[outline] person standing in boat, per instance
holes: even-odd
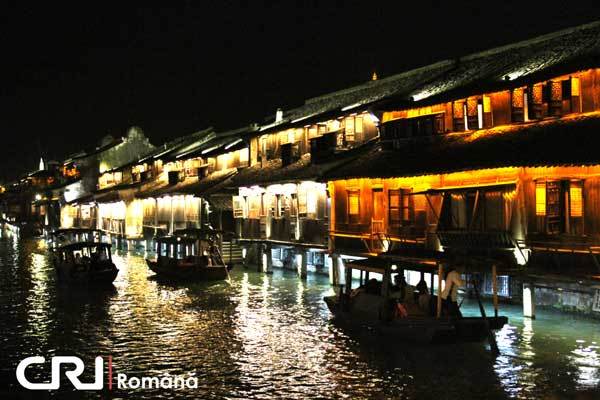
[[[460,275],[453,266],[450,266],[448,272],[446,276],[444,289],[441,294],[442,299],[444,302],[444,307],[448,315],[454,317],[462,317],[457,301],[458,292],[458,288],[464,286],[465,282],[462,280]]]

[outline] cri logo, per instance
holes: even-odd
[[[95,374],[93,383],[83,383],[78,379],[84,370],[84,363],[80,358],[73,356],[58,356],[52,357],[51,366],[51,381],[48,383],[34,383],[29,381],[25,375],[25,371],[30,364],[44,364],[45,358],[41,356],[32,356],[21,361],[17,367],[16,372],[16,376],[19,383],[27,389],[34,390],[55,390],[60,388],[60,364],[73,364],[75,368],[64,372],[66,376],[77,390],[99,390],[103,388],[103,358],[99,356],[95,358]],[[112,364],[111,356],[109,356],[109,386],[111,386]]]

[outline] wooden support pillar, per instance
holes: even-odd
[[[352,269],[350,268],[346,268],[345,271],[345,284],[346,294],[348,294],[349,295],[351,291],[352,277]]]
[[[169,234],[172,234],[174,231],[174,225],[175,227],[174,220],[173,199],[173,197],[171,197],[170,200],[170,219],[169,230]]]
[[[298,275],[301,279],[306,280],[307,276],[307,252],[299,250],[296,254],[295,259],[296,257],[296,266],[298,274]]]
[[[269,274],[273,274],[273,265],[272,258],[271,245],[266,244],[268,245],[264,245],[262,255],[262,272]]]
[[[223,235],[224,234],[220,233],[217,235],[218,241],[218,246],[219,250],[223,255]],[[220,231],[222,231],[222,211],[223,210],[219,209],[218,214],[218,225],[217,229]]]
[[[523,316],[527,318],[535,319],[535,288],[533,283],[523,283]]]
[[[440,263],[438,263],[438,283],[437,296],[437,300],[436,317],[440,319],[442,308],[442,300],[441,296],[443,269],[443,265]]]
[[[342,260],[339,254],[334,253],[330,256],[331,258],[330,277],[330,282],[333,286],[337,286],[343,283],[342,278],[343,280],[344,274],[342,264]]]
[[[435,274],[432,272],[430,275],[430,292],[433,297],[434,291],[434,282]]]
[[[493,296],[494,316],[498,318],[498,305],[497,284],[497,268],[495,264],[493,264],[492,267],[492,288]]]
[[[242,264],[243,268],[247,268],[248,266],[248,258],[248,247],[244,246],[242,248]]]

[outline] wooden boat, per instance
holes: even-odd
[[[391,280],[391,275],[393,271],[401,272],[396,266],[385,260],[367,259],[345,263],[346,275],[346,282],[340,289],[339,295],[325,297],[324,301],[337,320],[365,325],[381,334],[404,340],[420,342],[475,341],[489,340],[493,351],[497,351],[493,330],[501,329],[508,321],[507,317],[499,316],[487,317],[481,305],[482,317],[454,317],[443,315],[441,303],[436,295],[431,298],[432,303],[431,312],[420,310],[417,305],[402,303],[408,315],[400,317],[394,312],[398,301],[390,296]],[[352,290],[352,270],[360,270],[361,283],[369,280],[369,273],[376,273],[381,274],[383,278],[377,291]],[[422,268],[430,268],[430,273],[438,273],[438,277],[442,276],[442,269],[440,264],[437,271],[430,265]],[[440,278],[437,287],[442,287]]]
[[[155,238],[157,258],[153,259],[146,259],[148,267],[159,276],[174,279],[179,279],[189,281],[210,281],[227,279],[229,275],[227,265],[224,263],[215,240],[218,232],[211,230],[189,230],[176,231],[173,235]]]
[[[53,250],[54,263],[57,274],[59,280],[71,284],[109,284],[113,282],[118,274],[118,270],[112,261],[111,252],[111,245],[107,243],[93,242],[77,242],[59,246]]]

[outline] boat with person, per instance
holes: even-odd
[[[111,245],[107,243],[97,242],[75,242],[56,247],[53,251],[53,261],[59,281],[69,284],[88,284],[92,285],[111,284],[115,279],[118,273],[118,270],[112,260],[111,249]]]
[[[210,229],[184,229],[175,231],[174,234],[155,238],[156,246],[156,259],[146,259],[148,267],[159,276],[174,279],[180,279],[188,281],[207,281],[224,280],[229,277],[229,268],[223,260],[218,245],[218,236],[224,232]]]
[[[345,284],[340,286],[339,294],[323,298],[329,309],[337,320],[365,325],[381,334],[405,340],[429,343],[433,342],[482,341],[487,338],[493,351],[498,352],[493,331],[500,329],[508,322],[507,317],[497,315],[497,307],[493,316],[487,317],[476,290],[477,298],[480,306],[481,316],[472,316],[466,317],[448,312],[440,294],[433,295],[434,277],[437,273],[437,288],[442,288],[442,278],[444,274],[443,264],[438,260],[411,259],[408,257],[388,259],[384,256],[344,262],[345,276]],[[406,286],[404,291],[397,285],[392,285],[392,274],[397,274],[399,282],[404,280],[404,270],[412,270],[421,272],[421,280],[416,288]],[[354,270],[359,271],[359,287],[352,288]],[[425,273],[429,273],[431,277],[429,288],[423,278]],[[376,274],[381,277],[380,281],[371,277]]]

